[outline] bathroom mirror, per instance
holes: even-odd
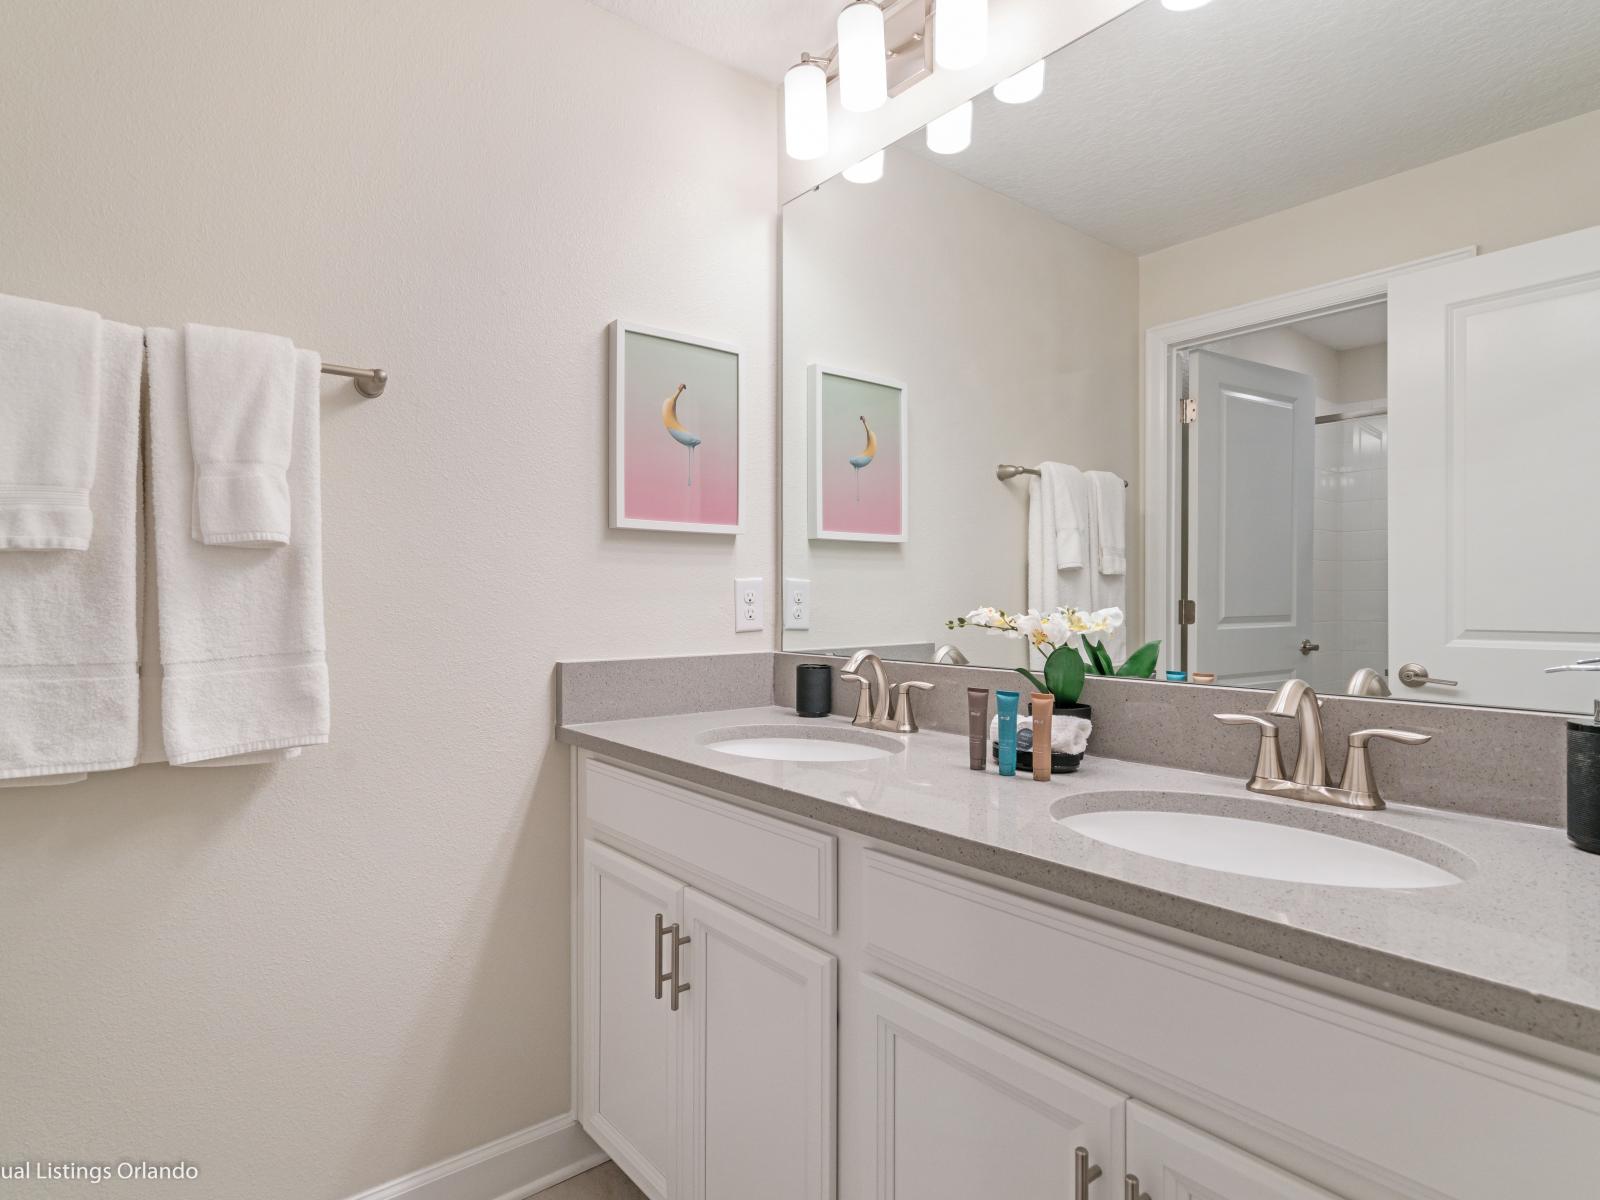
[[[978,608],[1119,607],[1126,619],[1108,647],[1116,661],[1149,639],[1162,643],[1157,672],[1210,673],[1221,684],[1268,686],[1297,675],[1329,694],[1355,687],[1421,700],[1587,713],[1600,693],[1600,675],[1544,670],[1600,654],[1600,550],[1595,549],[1594,470],[1600,432],[1600,6],[1585,0],[1219,1],[1182,13],[1151,0],[1044,60],[1042,77],[1016,80],[1010,104],[988,93],[846,174],[790,201],[783,210],[782,463],[784,649],[847,652],[870,645],[886,657],[1020,667],[1029,661],[1026,643],[946,624]]]

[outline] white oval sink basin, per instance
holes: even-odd
[[[745,727],[714,731],[702,740],[708,748],[721,753],[748,758],[785,762],[835,763],[864,761],[888,757],[903,751],[904,746],[892,737],[867,731],[826,726],[806,727],[777,725]]]
[[[1269,880],[1348,887],[1401,889],[1439,887],[1461,882],[1460,877],[1447,870],[1393,850],[1308,829],[1260,821],[1200,813],[1131,809],[1088,812],[1060,818],[1061,824],[1093,840],[1125,850],[1181,864]]]

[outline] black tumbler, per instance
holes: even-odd
[[[832,670],[827,664],[802,664],[796,668],[796,710],[800,717],[822,717],[830,715],[832,710]]]
[[[1585,721],[1568,721],[1567,828],[1570,840],[1579,848],[1591,853],[1600,853],[1600,725]]]

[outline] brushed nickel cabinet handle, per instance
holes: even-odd
[[[664,925],[664,914],[658,913],[655,916],[655,971],[654,998],[659,1001],[664,995],[663,986],[671,980],[671,974],[663,971],[663,938],[670,932],[675,936],[679,926],[675,923],[670,926]]]
[[[692,941],[691,937],[679,935],[679,926],[675,924],[668,928],[672,938],[670,962],[670,979],[672,986],[670,1001],[671,1012],[679,1011],[679,996],[690,989],[688,982],[678,983],[681,962],[680,949]]]
[[[1101,1177],[1103,1173],[1101,1166],[1090,1164],[1088,1149],[1081,1146],[1076,1148],[1074,1156],[1074,1200],[1088,1200],[1088,1190],[1090,1185]]]
[[[1150,1194],[1140,1191],[1140,1182],[1137,1176],[1130,1173],[1125,1178],[1125,1195],[1124,1200],[1151,1200]]]

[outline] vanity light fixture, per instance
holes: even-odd
[[[881,179],[884,172],[885,152],[880,150],[873,154],[844,169],[843,176],[847,181],[860,184],[872,183]]]
[[[934,57],[938,67],[950,70],[964,70],[977,64],[986,55],[988,40],[988,0],[938,0],[934,14]]]
[[[971,142],[973,109],[973,102],[969,100],[932,121],[926,126],[926,145],[931,152],[947,155],[959,153],[967,149]]]
[[[798,64],[788,70],[784,77],[785,142],[787,154],[796,160],[811,160],[821,157],[828,150],[828,115],[826,74],[823,66],[806,53]]]
[[[1196,10],[1208,4],[1211,0],[1162,0],[1163,7],[1171,11],[1182,12]]]
[[[1032,65],[996,84],[992,90],[995,99],[1010,104],[1022,104],[1037,98],[1043,92],[1045,71],[1045,61],[1041,60]]]
[[[869,0],[857,0],[841,10],[837,22],[840,104],[847,111],[862,113],[873,111],[885,104],[888,98],[887,54],[883,11]]]

